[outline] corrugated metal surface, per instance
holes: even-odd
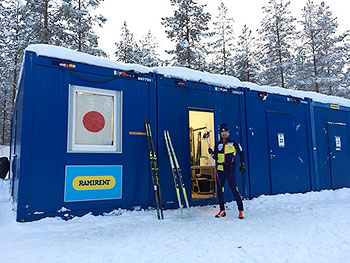
[[[315,151],[314,158],[315,158],[316,180],[316,190],[329,189],[335,189],[343,187],[350,187],[350,172],[349,168],[350,158],[349,140],[350,124],[350,113],[349,108],[335,105],[314,102],[310,105],[313,110],[313,123]]]
[[[17,207],[17,221],[29,221],[48,216],[82,215],[88,212],[99,214],[118,208],[146,207],[155,205],[149,163],[149,154],[144,124],[145,117],[150,118],[155,145],[159,159],[163,203],[166,208],[178,208],[171,170],[163,135],[163,130],[169,130],[178,160],[183,172],[184,181],[191,205],[203,205],[217,202],[215,198],[200,200],[191,198],[192,186],[191,155],[189,111],[211,112],[214,117],[214,133],[217,141],[220,124],[227,123],[231,130],[231,138],[242,144],[246,155],[247,172],[243,176],[237,171],[238,186],[243,196],[249,198],[264,194],[293,193],[344,187],[350,187],[350,152],[349,145],[350,109],[342,106],[313,102],[309,99],[295,98],[285,95],[269,94],[264,91],[254,91],[247,88],[223,87],[151,73],[129,73],[120,75],[121,70],[44,57],[37,57],[35,53],[27,50],[14,112],[11,144],[12,164],[12,194]],[[73,152],[69,150],[70,87],[81,87],[122,93],[122,106],[116,114],[121,113],[121,152]],[[109,199],[85,199],[65,202],[67,186],[67,167],[87,166],[98,171],[100,166],[116,166],[121,173],[120,187],[121,197]],[[226,201],[233,200],[232,191],[226,190],[225,195]]]
[[[165,202],[170,206],[175,207],[177,202],[172,178],[170,165],[165,144],[162,135],[164,130],[169,130],[184,176],[185,184],[187,188],[187,192],[191,194],[191,172],[190,155],[189,112],[190,110],[214,112],[215,131],[216,141],[220,124],[227,123],[231,130],[231,138],[242,143],[242,118],[240,105],[243,101],[243,92],[240,90],[232,90],[222,89],[213,86],[187,81],[184,85],[178,85],[179,80],[157,76],[158,96],[158,119],[159,149],[161,177],[162,191]],[[238,186],[242,193],[242,195],[246,196],[243,177],[239,175],[237,168]],[[196,201],[192,200],[192,204],[203,204],[216,202],[216,198],[205,201]],[[226,200],[232,200],[233,196],[228,189],[225,193]]]
[[[246,91],[246,110],[249,168],[251,197],[257,196],[263,194],[270,194],[303,192],[311,190],[311,174],[310,163],[311,143],[309,140],[308,105],[307,101],[283,96],[257,92],[253,91]]]
[[[144,124],[145,116],[151,117],[153,127],[155,127],[155,83],[152,75],[142,75],[148,81],[141,81],[136,77],[118,77],[114,79],[115,74],[114,70],[92,66],[83,65],[76,63],[75,68],[68,70],[58,66],[57,59],[37,57],[33,53],[27,54],[25,65],[25,82],[20,88],[17,102],[15,115],[17,119],[15,140],[16,145],[20,145],[21,152],[16,151],[21,166],[14,169],[14,196],[18,204],[17,219],[26,221],[49,215],[57,215],[62,207],[68,208],[74,214],[82,214],[95,209],[105,212],[120,207],[131,207],[136,205],[147,206],[151,203],[151,185],[146,136],[135,136],[128,132],[145,132]],[[69,88],[71,84],[85,87],[119,91],[123,91],[122,114],[122,153],[67,153],[68,107]],[[67,165],[123,165],[122,183],[123,195],[121,199],[97,201],[76,202],[64,203],[65,185],[65,170]]]

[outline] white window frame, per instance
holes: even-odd
[[[67,147],[67,152],[73,153],[77,152],[92,153],[122,153],[122,114],[123,116],[122,107],[122,99],[123,95],[122,91],[111,90],[95,88],[73,85],[69,85],[68,117],[68,124]],[[113,145],[91,145],[85,144],[83,145],[75,143],[75,139],[76,107],[76,96],[78,92],[88,93],[93,94],[101,95],[112,96],[114,100],[114,107],[113,112],[114,116],[113,127],[114,132],[113,135]]]

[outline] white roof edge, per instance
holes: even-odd
[[[268,93],[281,95],[290,96],[303,99],[307,99],[307,98],[311,99],[316,102],[319,102],[329,104],[335,104],[343,106],[350,107],[350,100],[345,98],[335,96],[331,96],[310,91],[293,90],[279,87],[261,86],[258,85],[253,83],[247,82],[242,82],[242,87],[245,87],[255,91],[267,92]]]
[[[227,76],[215,74],[207,73],[191,69],[180,67],[154,67],[153,70],[154,73],[161,74],[167,77],[171,77],[185,80],[190,81],[206,83],[206,84],[219,86],[236,88],[240,86],[241,84],[240,80],[232,76]]]
[[[129,71],[135,71],[135,72],[147,74],[152,72],[151,68],[134,64],[127,64],[114,61],[110,59],[98,57],[92,55],[62,47],[44,44],[35,44],[29,45],[26,49],[26,51],[30,51],[34,52],[39,56],[49,57],[81,63],[109,68],[122,70]]]
[[[350,107],[350,100],[343,98],[334,96],[330,96],[309,91],[292,90],[278,87],[262,86],[248,82],[242,82],[236,77],[207,73],[191,69],[179,67],[157,67],[151,68],[135,64],[127,64],[114,61],[110,59],[98,57],[66,48],[44,44],[35,44],[27,46],[26,51],[30,51],[34,52],[39,56],[49,57],[72,61],[86,64],[127,71],[133,71],[144,74],[155,73],[170,77],[184,80],[205,83],[211,85],[229,88],[245,87],[255,91],[267,92],[268,93],[295,97],[303,99],[309,98],[316,102],[342,105],[343,106]]]

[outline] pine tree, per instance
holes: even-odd
[[[238,38],[237,46],[236,50],[236,54],[234,58],[234,68],[236,73],[236,77],[238,77],[241,81],[256,82],[258,81],[259,69],[257,58],[258,56],[256,50],[256,44],[257,46],[256,40],[252,35],[252,31],[245,24],[241,34]]]
[[[60,18],[60,25],[64,30],[64,34],[60,36],[64,41],[64,45],[72,49],[84,52],[89,54],[101,56],[107,56],[105,52],[97,48],[98,44],[98,36],[94,34],[93,27],[96,25],[102,27],[106,20],[105,16],[99,15],[92,15],[91,12],[97,8],[100,4],[101,0],[64,0],[60,8],[58,13]]]
[[[97,43],[97,36],[93,35],[92,26],[98,22],[101,26],[105,20],[102,16],[90,16],[89,11],[99,5],[100,0],[3,0],[0,3],[0,86],[0,133],[2,140],[8,143],[11,125],[9,123],[13,109],[17,83],[24,49],[30,44],[42,43],[59,45],[81,50],[90,54],[105,55],[102,51],[96,49]],[[77,46],[73,40],[79,39]],[[72,9],[67,9],[68,3]],[[78,18],[72,15],[79,14]],[[75,5],[80,4],[80,8]],[[77,23],[78,19],[81,24]]]
[[[22,19],[26,22],[27,26],[28,39],[26,39],[26,44],[40,43],[58,45],[63,45],[67,37],[61,37],[65,35],[64,29],[61,25],[61,15],[59,11],[60,7],[60,2],[57,0],[26,0],[23,10],[24,10]]]
[[[0,144],[5,144],[5,136],[4,134],[5,130],[6,114],[6,110],[4,109],[6,105],[6,103],[4,100],[8,97],[7,92],[7,86],[5,85],[6,75],[6,69],[5,67],[6,63],[5,59],[6,55],[6,46],[7,32],[5,20],[6,14],[6,9],[3,4],[5,3],[1,2],[0,3],[0,110]]]
[[[349,98],[350,100],[350,30],[348,30],[342,34],[342,41],[344,53],[343,60],[344,58],[345,63],[343,71],[344,73],[343,84],[343,88],[344,92],[343,97]]]
[[[213,60],[210,64],[210,71],[213,73],[228,75],[228,74],[233,75],[232,68],[233,70],[233,51],[234,43],[233,45],[234,37],[234,19],[227,17],[228,10],[224,3],[221,3],[218,8],[219,14],[216,18],[215,22],[213,22],[214,27],[214,31],[211,37],[215,39],[211,44],[212,49],[210,53],[214,54]]]
[[[5,36],[0,37],[3,41],[3,50],[5,53],[5,57],[6,63],[5,70],[8,75],[6,78],[7,80],[11,80],[10,84],[14,91],[7,94],[11,97],[14,102],[16,90],[16,85],[23,55],[24,50],[29,43],[27,42],[29,38],[28,33],[26,21],[24,20],[25,14],[25,9],[22,0],[6,0],[5,2],[6,6],[3,10],[3,15],[7,19],[2,19],[4,27]]]
[[[6,77],[8,72],[3,71],[2,74],[0,84],[0,139],[0,144],[4,145],[8,145],[10,141],[11,129],[12,108],[12,90],[11,81],[5,81],[7,80],[3,77]],[[0,58],[0,63],[6,63],[6,60],[4,58]]]
[[[259,31],[261,43],[260,47],[262,55],[260,62],[264,68],[260,77],[262,84],[274,86],[279,86],[286,88],[289,81],[290,81],[292,68],[292,46],[295,34],[295,26],[294,24],[295,18],[292,17],[288,8],[290,4],[289,1],[285,3],[281,0],[269,0],[268,5],[263,7],[263,12],[265,16],[261,23],[261,28]]]
[[[344,76],[343,68],[345,63],[344,58],[344,48],[340,46],[341,38],[335,34],[338,26],[336,18],[332,16],[332,13],[323,1],[318,6],[314,4],[312,0],[308,0],[307,4],[302,11],[302,22],[303,29],[300,35],[302,43],[298,55],[303,54],[304,58],[304,63],[299,63],[299,72],[302,72],[305,77],[306,81],[299,81],[300,84],[305,86],[306,89],[328,94],[337,94],[336,88],[340,85]]]
[[[138,63],[139,61],[140,54],[140,50],[134,38],[133,33],[131,33],[127,26],[127,24],[125,20],[123,26],[121,29],[122,32],[121,35],[122,40],[118,41],[120,42],[115,43],[116,47],[116,50],[115,55],[118,61],[126,63]]]
[[[309,87],[312,87],[313,83],[310,77],[310,73],[313,72],[312,66],[311,63],[305,63],[307,60],[307,56],[305,52],[305,48],[301,45],[297,45],[295,49],[296,51],[296,55],[294,61],[294,67],[295,69],[293,73],[293,76],[291,85],[292,89],[303,90],[307,91],[309,90],[313,90]]]
[[[167,37],[176,43],[175,49],[166,51],[170,54],[174,55],[172,59],[173,65],[196,69],[199,70],[205,70],[207,67],[205,57],[207,53],[204,40],[208,35],[208,24],[211,18],[210,14],[204,11],[205,5],[200,5],[194,0],[170,0],[172,7],[173,5],[176,9],[173,16],[162,18],[162,24],[167,28],[166,31]]]
[[[139,41],[139,59],[138,57],[139,64],[150,67],[155,67],[161,65],[162,63],[158,53],[157,52],[158,47],[159,49],[159,45],[156,41],[151,32],[150,30],[145,37]]]
[[[26,46],[25,40],[27,39],[26,26],[25,22],[23,19],[23,1],[17,0],[5,0],[0,3],[0,81],[0,144],[9,144],[10,140],[11,119],[16,91],[16,86],[18,78],[23,52]]]

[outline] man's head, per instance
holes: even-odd
[[[228,139],[230,135],[230,131],[227,125],[228,124],[221,124],[220,126],[220,130],[221,138],[226,139]]]

